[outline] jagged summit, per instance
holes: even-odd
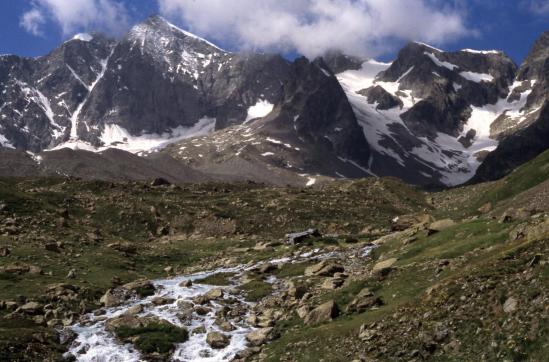
[[[153,15],[143,22],[132,27],[126,37],[129,39],[141,42],[143,46],[147,42],[157,45],[167,46],[170,41],[183,40],[192,45],[206,45],[213,48],[217,51],[225,53],[227,52],[218,46],[207,40],[194,34],[184,30],[171,23],[160,15]],[[207,51],[209,49],[203,49]]]

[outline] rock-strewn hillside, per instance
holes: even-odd
[[[141,182],[94,182],[72,179],[0,180],[0,358],[4,360],[56,360],[66,351],[81,359],[115,356],[132,360],[168,360],[173,356],[223,356],[250,361],[386,360],[495,359],[543,360],[548,352],[547,246],[549,239],[549,185],[547,152],[500,181],[427,194],[391,178],[336,182],[311,188],[271,187],[265,185],[216,183],[179,186],[158,179],[153,185]],[[285,233],[297,232],[289,245]]]

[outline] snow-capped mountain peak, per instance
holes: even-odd
[[[147,48],[153,51],[158,50],[163,48],[171,50],[175,50],[182,47],[195,47],[204,54],[217,52],[222,53],[227,53],[223,49],[205,39],[182,29],[171,23],[161,16],[156,15],[149,18],[144,22],[134,26],[127,35],[127,38],[134,41],[143,48]]]
[[[468,180],[474,175],[487,153],[508,143],[507,139],[539,121],[547,99],[545,65],[549,55],[549,35],[542,36],[517,74],[516,64],[502,52],[489,50],[445,51],[423,43],[413,42],[406,45],[392,62],[386,63],[345,55],[334,51],[312,62],[302,57],[292,62],[276,54],[229,53],[212,43],[178,27],[156,15],[135,26],[118,42],[97,34],[78,34],[47,55],[33,59],[14,56],[0,57],[0,146],[36,152],[67,147],[97,151],[115,148],[143,155],[156,151],[197,167],[221,174],[243,173],[267,182],[273,172],[283,184],[285,178],[302,180],[318,179],[321,175],[333,177],[395,176],[416,184],[455,185]]]
[[[75,35],[74,35],[71,40],[78,40],[86,42],[92,41],[93,37],[91,34],[87,33],[80,33]]]

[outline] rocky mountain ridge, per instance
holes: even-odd
[[[278,55],[228,52],[205,40],[176,27],[160,17],[154,16],[135,26],[119,42],[97,34],[75,36],[48,55],[34,59],[6,56],[0,57],[0,142],[3,147],[36,153],[57,151],[66,148],[99,152],[115,148],[146,157],[159,152],[205,174],[216,174],[233,179],[277,180],[278,184],[290,183],[311,185],[320,179],[394,176],[418,185],[451,186],[468,181],[478,172],[477,179],[491,179],[502,176],[518,165],[546,148],[543,138],[522,155],[509,145],[515,137],[540,137],[536,132],[526,130],[544,123],[540,113],[546,97],[544,62],[549,57],[545,33],[520,68],[501,52],[466,50],[446,52],[421,43],[409,43],[391,64],[347,56],[334,52],[314,61],[301,59],[291,62]],[[501,166],[502,157],[514,159],[505,167]],[[496,149],[483,166],[484,157]]]

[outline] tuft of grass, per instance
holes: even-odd
[[[230,280],[234,277],[235,273],[217,273],[202,279],[195,280],[195,283],[202,284],[221,286],[227,286],[232,284]]]
[[[400,255],[397,265],[402,265],[414,262],[436,259],[452,259],[458,257],[476,249],[503,243],[507,240],[508,232],[512,224],[501,224],[492,220],[477,220],[463,223],[462,223],[430,236],[423,235]]]
[[[289,278],[304,275],[305,269],[309,266],[313,264],[312,262],[302,262],[300,263],[289,263],[283,264],[280,268],[275,270],[273,274],[279,278]]]
[[[122,327],[116,329],[115,333],[120,339],[124,340],[137,337],[134,343],[137,349],[143,353],[149,354],[154,353],[166,354],[172,351],[177,343],[182,343],[188,340],[188,333],[186,329],[166,324],[151,324],[147,326],[138,328]]]
[[[272,285],[262,280],[253,280],[239,287],[243,292],[246,299],[251,302],[257,302],[265,297],[270,295],[272,292]]]

